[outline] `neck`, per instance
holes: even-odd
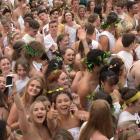
[[[57,37],[57,34],[51,34],[51,36],[53,39],[55,41]]]
[[[128,46],[128,48],[123,48],[123,50],[127,52],[131,52],[131,50]]]
[[[32,104],[33,102],[33,97],[29,96],[28,104]]]
[[[73,21],[71,21],[66,24],[69,26],[73,26]]]
[[[69,119],[70,115],[71,114],[61,115],[60,113],[60,116],[62,120],[66,120]]]
[[[97,80],[98,82],[99,77],[99,73],[94,71],[93,72],[89,72],[87,69],[86,74],[88,79],[91,80]]]
[[[129,107],[125,110],[127,111],[133,115],[136,113],[134,109]]]
[[[108,28],[107,31],[108,31],[114,35],[114,31],[115,32],[113,28],[112,30],[112,27]]]
[[[134,16],[135,15],[131,12],[129,12],[128,14],[132,19]]]
[[[24,77],[19,76],[19,80],[22,80],[26,79],[26,76]]]
[[[39,123],[33,122],[33,126],[37,128],[38,129],[42,128],[43,125]]]

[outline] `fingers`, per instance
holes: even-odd
[[[51,109],[55,110],[55,105],[56,104],[52,103]]]

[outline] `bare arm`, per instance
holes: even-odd
[[[78,85],[79,82],[82,76],[82,72],[80,71],[78,72],[77,72],[75,77],[72,83],[71,87],[72,91],[77,93]]]
[[[104,36],[100,36],[99,41],[99,42],[101,45],[101,50],[105,51],[109,51],[109,41],[107,37],[108,36],[102,35]]]
[[[17,108],[15,104],[16,103],[14,103],[11,108],[7,122],[10,126],[11,126],[18,121],[18,117]]]
[[[29,124],[28,119],[27,119],[25,110],[20,98],[18,94],[16,94],[14,98],[18,113],[19,119],[19,125],[23,133],[25,133],[30,132],[28,131],[30,127]]]
[[[58,113],[56,109],[55,111],[54,103],[53,103],[48,113],[47,114],[47,121],[48,127],[51,131],[52,133],[55,132],[56,129],[58,125]]]
[[[85,56],[90,50],[88,46],[88,44],[86,40],[86,33],[85,29],[80,28],[79,30],[78,28],[78,38],[82,41],[84,48]]]

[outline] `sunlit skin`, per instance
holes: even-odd
[[[68,77],[66,73],[64,72],[62,72],[59,77],[58,82],[59,85],[65,88],[66,88],[70,87],[68,85]]]
[[[70,98],[66,95],[65,94],[61,94],[57,96],[56,103],[56,107],[59,113],[63,115],[69,115],[70,108],[71,102]]]
[[[0,63],[0,67],[2,71],[2,74],[6,75],[10,73],[11,68],[11,64],[9,60],[6,58],[5,58],[1,60]]]
[[[73,50],[71,49],[67,49],[64,55],[64,62],[66,65],[70,65],[73,64],[75,56],[75,54]]]
[[[41,89],[41,85],[39,81],[35,80],[33,80],[29,85],[27,91],[30,96],[36,96],[40,93]]]
[[[27,75],[27,73],[25,69],[22,65],[19,64],[17,67],[17,74],[19,77],[19,79],[25,79]]]
[[[46,110],[45,105],[41,102],[37,102],[34,106],[32,111],[31,116],[33,122],[38,124],[42,124],[46,118]]]

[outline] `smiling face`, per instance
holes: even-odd
[[[27,91],[29,95],[34,97],[40,94],[41,90],[41,83],[39,81],[35,80],[34,80],[32,81],[31,81],[27,89]]]
[[[64,72],[62,72],[59,77],[58,82],[59,85],[65,88],[66,88],[70,87],[68,85],[68,77],[66,73]]]
[[[61,115],[68,115],[70,111],[71,100],[70,100],[69,96],[63,93],[59,95],[58,95],[56,99],[56,107],[58,111]]]
[[[86,11],[84,7],[80,7],[82,8],[79,8],[79,15],[81,18],[85,17],[85,15]]]
[[[26,69],[20,64],[17,66],[17,73],[19,77],[19,78],[24,79],[27,75]]]
[[[69,36],[68,35],[64,36],[64,37],[59,43],[61,48],[59,49],[63,49],[62,50],[67,48],[69,45]]]
[[[0,67],[2,71],[3,74],[8,74],[10,72],[11,66],[10,62],[7,58],[3,58],[5,59],[2,59],[0,63]]]
[[[93,1],[91,1],[90,4],[90,10],[93,11],[94,11],[95,6],[95,2]]]
[[[65,51],[64,58],[64,62],[66,65],[70,65],[73,64],[75,56],[74,50],[70,49],[68,49]]]
[[[41,102],[37,102],[32,105],[34,106],[31,106],[31,111],[32,109],[31,113],[31,117],[33,122],[40,124],[42,124],[46,118],[46,110],[45,105]]]

